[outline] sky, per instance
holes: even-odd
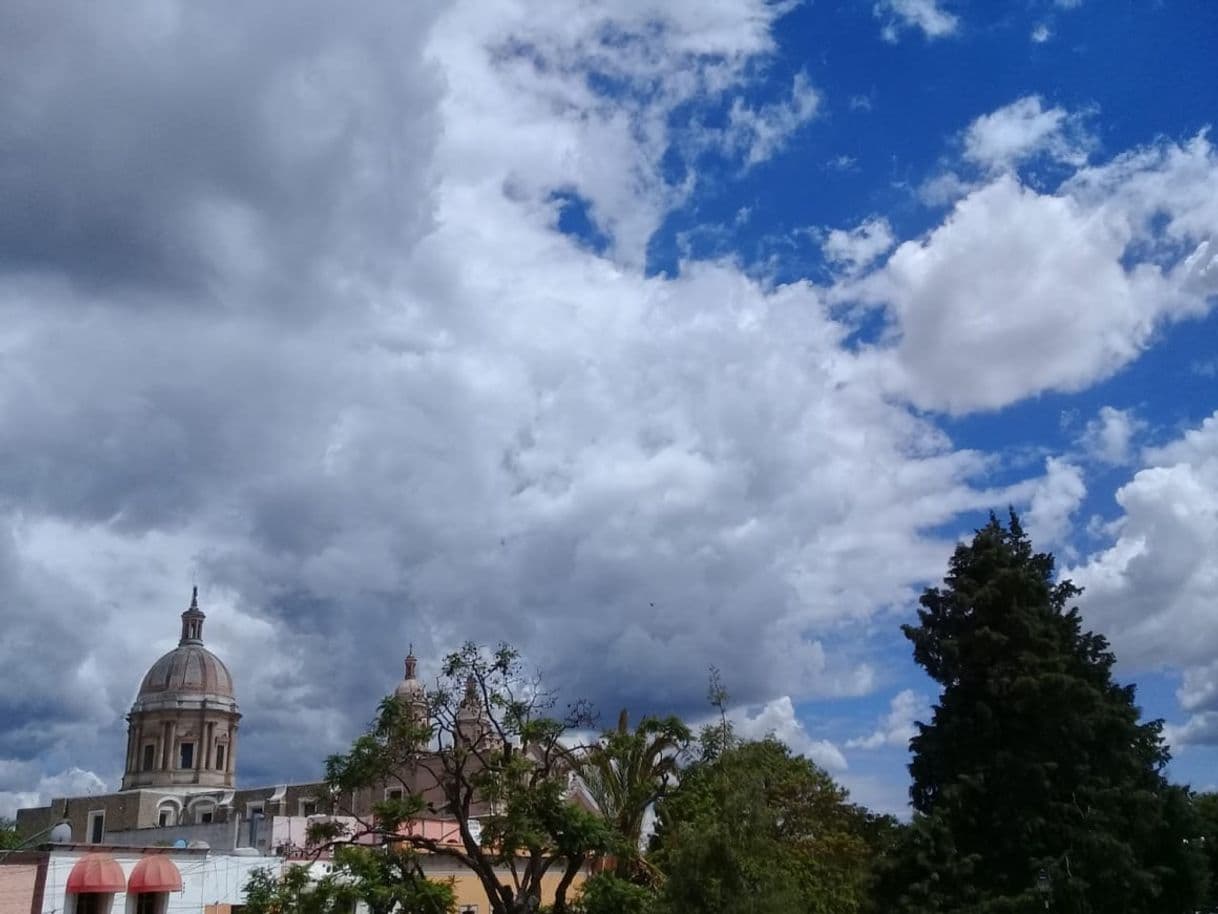
[[[525,0],[209,3],[170,0],[10,0],[0,6],[0,497],[0,812],[63,795],[117,787],[127,713],[144,670],[174,645],[193,584],[208,615],[204,638],[232,671],[242,712],[238,777],[245,786],[311,778],[368,723],[412,643],[425,676],[464,640],[513,643],[561,696],[589,698],[611,723],[620,707],[705,718],[708,667],[720,669],[741,733],[783,737],[877,810],[904,812],[908,738],[937,696],[899,631],[960,540],[1009,504],[1077,585],[1086,625],[1108,636],[1147,716],[1165,719],[1173,780],[1212,788],[1218,748],[1218,162],[1210,127],[1218,116],[1218,4],[1121,0],[625,0],[544,4]]]

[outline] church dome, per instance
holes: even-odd
[[[413,680],[403,680],[399,682],[394,691],[395,697],[408,701],[426,699],[426,689],[421,681],[415,679]]]
[[[137,711],[163,707],[202,704],[236,707],[232,676],[224,663],[202,644],[202,626],[205,616],[198,606],[196,587],[190,606],[182,615],[182,631],[179,645],[159,658],[151,667],[143,678],[132,710]]]
[[[139,698],[164,696],[177,693],[200,694],[231,699],[235,697],[231,674],[221,660],[201,645],[182,645],[165,654],[154,663],[142,681],[139,691]]]

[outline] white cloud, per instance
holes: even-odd
[[[1045,109],[1039,96],[1027,96],[995,111],[978,117],[967,129],[964,136],[964,155],[967,160],[987,168],[997,170],[1010,169],[1024,160],[1040,154],[1047,154],[1056,160],[1078,166],[1086,161],[1088,148],[1094,144],[1083,131],[1080,118],[1059,107]]]
[[[27,763],[23,764],[0,760],[0,783],[6,784],[13,781],[24,781],[34,785],[32,790],[12,790],[0,789],[0,819],[14,819],[17,809],[45,805],[54,798],[94,795],[107,792],[107,784],[93,772],[71,767],[54,775],[40,775]]]
[[[895,239],[888,221],[881,217],[872,217],[851,230],[833,229],[828,232],[821,247],[827,260],[848,274],[854,274],[868,267],[893,247]]]
[[[749,713],[749,709],[736,709],[730,716],[736,733],[746,739],[761,739],[772,735],[787,745],[795,754],[804,756],[830,772],[840,772],[846,770],[848,766],[845,758],[838,747],[830,740],[814,740],[807,732],[803,724],[796,715],[794,706],[789,696],[782,696]]]
[[[884,21],[882,35],[886,41],[896,42],[903,29],[919,29],[927,39],[941,38],[955,33],[959,26],[959,17],[942,8],[937,0],[880,0],[874,7],[874,14]]]
[[[966,180],[954,171],[945,171],[926,180],[917,188],[917,197],[926,205],[935,207],[951,205],[981,185],[976,182]]]
[[[1194,714],[1182,725],[1164,725],[1164,737],[1169,746],[1177,751],[1190,745],[1218,746],[1218,711],[1208,711]]]
[[[789,98],[752,109],[737,97],[729,111],[729,125],[723,141],[726,146],[742,151],[746,166],[756,165],[769,159],[784,147],[794,133],[813,119],[820,108],[821,96],[811,85],[806,74],[801,72],[794,77]]]
[[[1177,696],[1183,710],[1192,711],[1200,709],[1218,709],[1218,660],[1207,665],[1196,667],[1185,672]]]
[[[879,723],[874,731],[868,735],[849,740],[846,744],[847,749],[873,750],[885,747],[908,749],[909,742],[917,733],[916,722],[920,719],[927,720],[930,713],[930,706],[927,698],[911,689],[904,689],[891,699],[889,712]]]
[[[1086,495],[1086,488],[1080,468],[1061,458],[1051,457],[1046,460],[1046,471],[1043,477],[1035,482],[1025,519],[1030,538],[1041,548],[1047,549],[1060,547],[1070,541],[1071,519]]]
[[[1115,466],[1129,463],[1132,458],[1132,445],[1136,436],[1146,428],[1146,423],[1138,418],[1131,410],[1121,410],[1106,405],[1100,409],[1096,418],[1088,422],[1080,441],[1088,456],[1102,463]]]
[[[830,299],[883,306],[892,318],[891,344],[877,351],[875,363],[890,388],[921,406],[957,413],[997,408],[1047,390],[1076,391],[1106,378],[1137,357],[1163,324],[1208,312],[1218,281],[1210,239],[1218,234],[1218,158],[1204,135],[1182,145],[1169,143],[1129,153],[1101,166],[1082,168],[1053,194],[1032,190],[1012,172],[997,175],[959,200],[943,223],[923,239],[901,243],[880,269],[834,288]],[[1029,147],[1021,141],[990,147],[995,161]]]
[[[1030,40],[1035,43],[1042,44],[1048,41],[1052,36],[1052,31],[1045,23],[1038,23],[1032,30],[1030,34]]]
[[[1173,443],[1144,453],[1144,466],[1116,494],[1123,513],[1114,526],[1114,543],[1063,573],[1085,588],[1080,604],[1089,623],[1110,636],[1121,662],[1140,669],[1168,666],[1185,670],[1178,696],[1183,709],[1194,713],[1184,724],[1170,728],[1169,739],[1177,745],[1218,741],[1218,689],[1214,686],[1218,669],[1212,658],[1218,651],[1218,615],[1213,612],[1213,596],[1218,588],[1218,420],[1217,413]]]

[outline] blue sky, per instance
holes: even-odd
[[[173,645],[191,584],[199,583],[209,643],[232,669],[243,716],[240,780],[247,785],[316,776],[322,757],[349,742],[400,673],[400,657],[413,642],[426,674],[463,639],[514,642],[563,694],[588,696],[612,719],[618,706],[704,716],[707,667],[721,668],[744,733],[778,733],[878,809],[903,810],[907,736],[935,698],[898,631],[961,537],[1010,503],[1079,585],[1086,622],[1109,636],[1149,715],[1167,720],[1176,780],[1212,787],[1218,737],[1218,228],[1218,158],[1207,130],[1218,115],[1218,8],[1203,2],[883,0],[774,4],[756,0],[578,3],[566,10],[504,0],[367,4],[342,12],[319,0],[220,12],[184,2],[39,4],[30,0],[0,11],[0,197],[0,423],[0,656],[16,685],[0,697],[0,809],[117,783],[124,723],[141,671]]]

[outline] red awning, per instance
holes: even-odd
[[[146,855],[135,865],[127,884],[127,892],[135,893],[177,892],[183,889],[181,874],[173,861],[163,854]]]
[[[110,855],[96,852],[84,855],[75,863],[67,881],[67,893],[108,893],[123,892],[126,888],[127,882],[121,867]]]

